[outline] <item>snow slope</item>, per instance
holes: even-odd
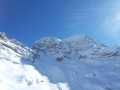
[[[9,39],[6,35],[5,33],[0,33],[0,90],[120,90],[120,47],[116,46],[108,47],[100,43],[96,42],[90,38],[84,35],[80,36],[75,36],[62,40],[59,39],[54,37],[46,37],[39,40],[34,43],[32,49],[29,48],[25,45],[18,41],[14,39]]]

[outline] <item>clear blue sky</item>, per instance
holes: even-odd
[[[15,38],[29,46],[31,46],[34,41],[46,36],[54,36],[63,39],[69,37],[69,36],[85,34],[97,41],[108,45],[113,45],[117,44],[120,45],[120,0],[0,0],[0,31],[3,32],[7,33],[7,35],[11,38]]]

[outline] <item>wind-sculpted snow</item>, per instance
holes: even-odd
[[[96,42],[87,36],[83,35],[79,36],[75,36],[62,40],[59,39],[54,37],[46,37],[36,41],[31,49],[22,43],[14,39],[9,39],[5,33],[0,33],[0,90],[120,90],[120,58],[120,47],[118,46],[114,46],[110,47],[106,46],[103,44]]]

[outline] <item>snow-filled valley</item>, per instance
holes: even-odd
[[[45,37],[35,42],[31,48],[28,47],[22,43],[14,39],[9,39],[6,35],[5,33],[0,33],[0,90],[120,90],[120,47],[118,46],[113,46],[109,47],[103,44],[96,42],[87,36],[83,35],[79,36],[75,36],[62,40],[59,39],[54,37]]]

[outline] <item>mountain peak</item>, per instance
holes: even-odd
[[[62,41],[60,39],[53,37],[45,37],[35,42],[33,46],[33,49],[39,50],[43,50],[43,49],[47,50],[53,48],[54,48],[59,45],[59,43]]]
[[[5,40],[9,39],[8,38],[6,34],[7,33],[1,32],[0,33],[0,39]]]
[[[77,35],[70,37],[64,40],[69,41],[75,41],[88,40],[93,41],[91,38],[86,35]]]
[[[50,37],[46,37],[42,38],[36,42],[40,42],[45,41],[47,42],[52,41],[59,41],[57,42],[61,41],[61,40],[55,37],[51,36]]]

